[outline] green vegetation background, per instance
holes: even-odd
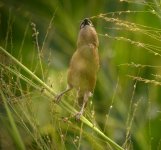
[[[26,0],[21,1],[15,0],[9,0],[5,1],[0,1],[0,46],[4,48],[27,67],[52,88],[57,93],[66,88],[66,74],[70,59],[76,48],[76,42],[81,20],[87,17],[91,19],[98,33],[100,43],[99,50],[101,64],[96,87],[94,94],[90,101],[86,110],[85,117],[101,130],[107,136],[124,148],[138,150],[156,149],[161,150],[161,135],[161,86],[161,46],[161,10],[160,1],[133,1],[127,0],[123,1],[113,0],[50,0]],[[81,122],[75,121],[69,112],[53,102],[51,96],[50,98],[45,95],[45,89],[39,85],[40,90],[37,90],[17,76],[13,75],[10,71],[4,69],[3,65],[8,66],[23,74],[26,77],[34,81],[34,79],[16,65],[6,56],[0,52],[1,72],[1,76],[0,86],[1,90],[0,103],[0,149],[17,149],[16,141],[11,129],[11,125],[7,115],[5,106],[2,100],[4,95],[21,137],[26,149],[80,149],[84,150],[89,149],[115,149],[91,129]],[[66,101],[78,110],[75,104],[76,94],[74,90],[64,96],[63,101]]]

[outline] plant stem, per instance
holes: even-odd
[[[4,49],[5,48],[0,47],[0,51],[1,50],[18,65],[23,69],[30,75],[41,85],[49,92],[54,96],[56,95],[54,91],[45,83],[40,79],[32,72],[19,61]],[[123,148],[116,143],[108,137],[100,130],[90,122],[83,116],[81,116],[80,120],[85,123],[85,124],[91,128],[101,136],[110,144],[117,150],[124,150],[124,148]],[[77,111],[69,104],[65,101],[62,101],[62,104],[65,105],[61,107],[64,107],[68,112],[72,112],[70,113],[75,114]]]

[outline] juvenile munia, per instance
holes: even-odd
[[[82,21],[82,22],[80,26],[80,29],[77,41],[77,48],[72,57],[70,63],[68,71],[67,80],[68,85],[66,90],[62,92],[58,95],[56,97],[56,101],[60,101],[61,97],[67,92],[74,88],[77,90],[77,99],[79,104],[81,108],[79,112],[76,115],[76,119],[80,119],[80,118],[84,111],[84,109],[89,98],[92,94],[94,90],[96,84],[97,74],[99,67],[99,60],[98,49],[99,43],[97,33],[91,21],[87,18]]]

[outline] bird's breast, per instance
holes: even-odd
[[[99,64],[98,60],[99,62],[98,57],[98,52],[96,47],[95,47],[91,44],[90,46],[90,44],[87,46],[83,46],[77,49],[76,54],[77,55],[73,58],[74,64],[78,70],[82,71],[85,70],[85,71],[92,70],[96,71],[97,70],[98,62]]]
[[[94,88],[96,80],[96,76],[99,66],[98,52],[96,47],[89,45],[88,46],[80,47],[79,47],[73,55],[71,61],[70,66],[68,72],[68,82],[70,85],[75,87],[78,88],[80,87],[83,88],[91,89],[91,92],[93,88]]]

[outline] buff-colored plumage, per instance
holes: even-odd
[[[81,24],[77,42],[77,48],[71,59],[70,64],[68,71],[67,81],[68,83],[68,89],[64,91],[60,94],[58,95],[57,99],[60,99],[63,94],[73,88],[75,88],[78,92],[78,102],[81,107],[81,110],[76,116],[78,120],[83,113],[84,109],[89,97],[94,90],[96,83],[97,73],[99,68],[99,64],[98,45],[99,45],[98,38],[97,34],[94,27],[89,19],[84,19],[84,20]]]

